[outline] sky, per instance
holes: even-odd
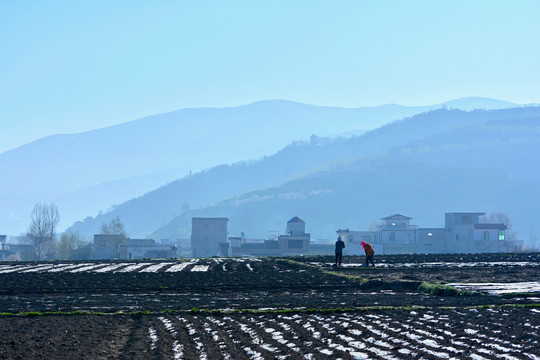
[[[389,103],[408,105],[429,105],[469,96],[489,97],[519,103],[540,103],[540,1],[448,0],[306,1],[228,1],[224,0],[154,1],[121,0],[113,1],[50,1],[1,0],[0,5],[0,153],[48,135],[86,131],[182,108],[236,106],[267,99],[284,99],[318,105],[350,107],[373,106]]]

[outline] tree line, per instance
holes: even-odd
[[[20,254],[21,259],[12,256],[12,260],[43,260],[54,259],[77,260],[86,260],[92,258],[93,250],[92,244],[84,239],[78,232],[67,231],[63,233],[57,238],[57,230],[60,219],[60,212],[57,206],[53,203],[36,203],[31,213],[30,222],[24,238],[24,245],[28,245],[27,250]],[[109,234],[120,235],[127,237],[124,226],[118,215],[108,223],[103,224],[101,230],[101,234]]]

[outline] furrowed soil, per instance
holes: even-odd
[[[332,267],[333,256],[314,256],[254,259],[217,258],[174,260],[0,263],[0,301],[1,359],[200,359],[279,359],[367,358],[371,359],[446,358],[493,358],[540,359],[540,294],[537,289],[523,294],[517,284],[516,290],[503,295],[451,291],[443,284],[500,283],[512,287],[514,283],[526,282],[540,285],[540,253],[526,254],[418,255],[375,256],[376,267],[362,268],[364,257],[345,257],[343,267]],[[429,283],[428,289],[442,285],[444,292],[420,292],[421,283]]]

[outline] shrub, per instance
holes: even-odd
[[[418,291],[422,293],[438,296],[470,296],[476,294],[472,292],[467,290],[461,290],[454,287],[447,285],[426,283],[424,282],[419,285]]]

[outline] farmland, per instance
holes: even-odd
[[[283,258],[218,258],[171,260],[0,263],[0,324],[3,339],[0,345],[0,358],[104,359],[109,358],[142,359],[287,359],[312,359],[335,358],[351,359],[464,358],[489,359],[539,359],[540,323],[540,254],[484,254],[480,255],[426,255],[378,256],[375,268],[363,268],[361,257],[345,257],[344,267],[334,268],[330,256]]]

